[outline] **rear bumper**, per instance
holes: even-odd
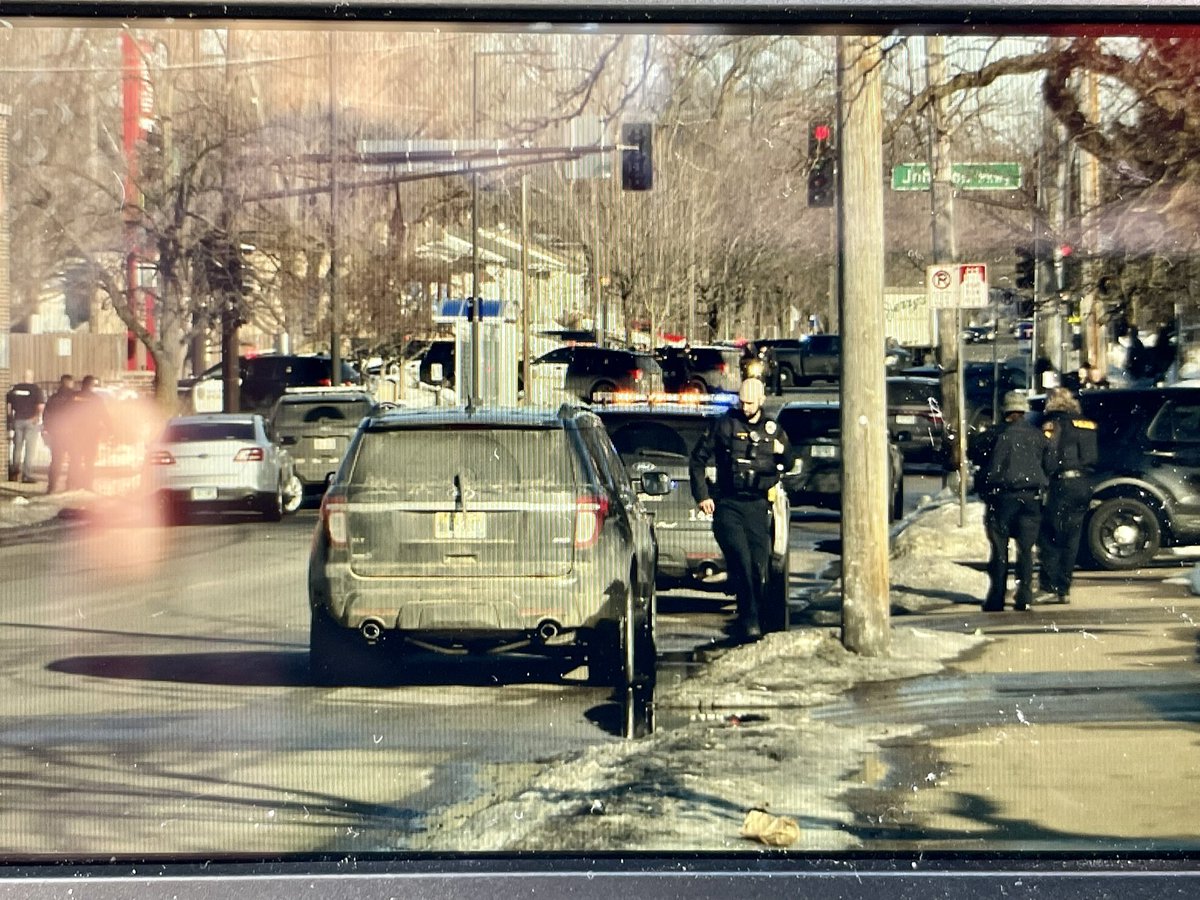
[[[624,591],[578,570],[566,576],[465,578],[421,577],[402,578],[357,576],[343,563],[313,563],[309,575],[310,605],[325,608],[337,623],[349,629],[361,630],[366,623],[377,623],[381,630],[444,636],[530,635],[549,622],[560,632],[594,628],[603,621],[618,621],[625,607]]]

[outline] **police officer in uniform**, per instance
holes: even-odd
[[[1073,571],[1078,552],[1084,519],[1089,506],[1093,484],[1092,470],[1098,459],[1097,424],[1083,416],[1079,402],[1068,388],[1056,387],[1048,393],[1041,430],[1054,451],[1056,468],[1050,482],[1043,514],[1038,546],[1041,567],[1039,585],[1043,592],[1038,601],[1068,603]]]
[[[1056,466],[1051,446],[1041,431],[1027,420],[1028,401],[1024,394],[1013,390],[1005,395],[1002,406],[1005,422],[998,428],[987,461],[980,493],[986,503],[985,526],[991,550],[988,567],[989,591],[982,608],[986,613],[1003,611],[1006,597],[1010,537],[1017,543],[1017,587],[1013,607],[1019,611],[1028,610],[1033,599],[1033,550],[1040,528],[1042,495]]]
[[[791,463],[792,451],[784,431],[761,409],[766,393],[764,382],[754,377],[743,380],[739,393],[740,407],[733,409],[717,420],[692,451],[689,470],[692,494],[703,514],[712,516],[714,536],[723,553],[737,600],[737,618],[731,630],[735,639],[754,640],[762,636],[759,614],[768,575],[771,545],[769,492]],[[706,469],[715,468],[715,483],[709,484]]]

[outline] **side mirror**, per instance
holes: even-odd
[[[642,493],[653,496],[662,496],[670,493],[673,486],[673,480],[667,472],[652,470],[641,475]]]

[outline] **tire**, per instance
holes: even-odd
[[[903,483],[901,479],[901,483],[894,491],[889,510],[889,521],[894,522],[899,521],[904,516],[904,506]]]
[[[797,381],[795,373],[790,366],[784,365],[780,365],[778,373],[778,383],[780,388],[785,390],[797,386]]]
[[[589,401],[594,403],[598,401],[597,395],[604,393],[612,393],[616,391],[616,385],[608,381],[600,381],[593,385],[588,394]]]
[[[299,477],[293,474],[288,482],[286,487],[283,492],[284,493],[282,508],[283,513],[290,514],[295,512],[303,505],[304,499],[304,487]]]
[[[652,594],[649,614],[642,623],[635,623],[628,614],[622,613],[619,622],[606,623],[594,631],[589,641],[587,656],[590,683],[623,690],[630,687],[653,684],[656,676],[656,648],[654,632],[654,598]]]
[[[259,508],[265,521],[270,522],[278,522],[282,520],[284,507],[282,485],[277,485],[276,490],[272,493],[265,494],[260,497]]]
[[[362,665],[359,659],[366,649],[356,633],[339,625],[322,609],[313,609],[311,615],[309,654],[309,672],[312,683],[323,686],[334,686],[360,683],[362,676]]]
[[[785,554],[781,561],[772,560],[767,579],[764,608],[760,612],[760,623],[765,633],[784,632],[790,629],[789,587],[790,579],[790,554]]]
[[[1088,551],[1093,561],[1101,568],[1108,570],[1121,570],[1137,568],[1148,564],[1162,547],[1162,530],[1156,513],[1142,501],[1131,498],[1118,497],[1104,501],[1089,516],[1086,529]]]

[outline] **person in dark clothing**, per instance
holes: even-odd
[[[53,493],[63,488],[62,477],[67,464],[69,451],[71,410],[76,391],[73,376],[69,374],[63,374],[60,378],[59,387],[46,402],[43,414],[43,438],[50,451],[47,493]]]
[[[1027,398],[1018,391],[1006,393],[1002,407],[1006,422],[998,428],[989,456],[980,493],[986,503],[985,526],[991,550],[988,567],[989,590],[982,607],[987,612],[1003,611],[1005,602],[1010,539],[1015,539],[1017,546],[1017,587],[1013,607],[1019,611],[1028,610],[1033,598],[1033,548],[1038,535],[1041,518],[1041,497],[1056,466],[1050,445],[1040,430],[1025,419],[1029,407]]]
[[[31,465],[38,435],[41,429],[41,420],[45,398],[40,386],[33,382],[33,372],[26,371],[25,380],[13,385],[6,395],[6,416],[8,427],[12,432],[11,455],[8,470],[8,480],[33,483]]]
[[[792,462],[792,451],[785,433],[761,408],[767,390],[761,379],[747,378],[739,391],[740,405],[717,420],[692,451],[689,468],[691,491],[702,514],[713,517],[713,533],[724,555],[729,578],[737,597],[737,617],[730,630],[736,639],[754,640],[762,636],[759,614],[768,575],[771,545],[769,493]],[[715,469],[715,483],[709,484],[709,467]]]
[[[113,430],[103,398],[94,391],[98,381],[93,375],[84,376],[80,389],[73,398],[69,414],[68,427],[70,460],[67,480],[69,489],[93,490],[94,485],[94,467],[101,439]]]
[[[1038,543],[1041,566],[1039,584],[1042,594],[1038,602],[1048,602],[1052,597],[1060,603],[1068,603],[1074,566],[1078,553],[1083,524],[1089,506],[1093,485],[1092,470],[1098,459],[1097,424],[1083,416],[1079,402],[1068,389],[1058,388],[1049,391],[1041,430],[1052,448],[1056,464],[1047,495]]]

